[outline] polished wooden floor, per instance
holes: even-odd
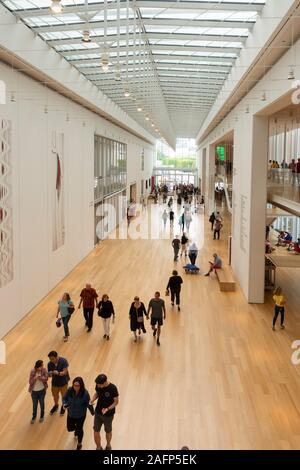
[[[266,305],[248,305],[239,289],[232,293],[221,293],[215,276],[203,277],[208,261],[216,250],[226,260],[228,221],[224,228],[221,241],[213,241],[207,217],[200,214],[194,217],[191,228],[192,238],[201,244],[202,231],[206,238],[198,260],[201,270],[200,276],[184,275],[182,309],[180,313],[167,302],[167,319],[163,327],[160,349],[155,343],[148,325],[146,335],[135,344],[129,330],[128,309],[134,295],[138,294],[146,304],[157,288],[164,294],[168,277],[174,267],[169,239],[155,240],[107,240],[98,247],[30,313],[5,338],[8,354],[6,366],[0,366],[0,449],[73,449],[75,445],[72,435],[66,432],[66,417],[48,416],[52,401],[51,392],[46,393],[46,422],[31,424],[31,399],[27,390],[29,372],[35,361],[41,358],[46,362],[48,352],[54,349],[69,360],[71,377],[82,375],[88,389],[93,394],[95,376],[104,371],[120,391],[120,401],[114,421],[112,445],[114,449],[178,449],[185,445],[193,449],[298,449],[300,445],[300,366],[291,364],[292,342],[300,337],[299,270],[284,270],[276,276],[287,294],[287,309],[286,330],[273,332],[271,328],[272,314],[271,294],[267,294]],[[67,344],[62,342],[62,331],[55,327],[56,303],[62,293],[68,290],[76,303],[81,289],[86,282],[92,282],[99,294],[108,293],[115,306],[116,320],[109,343],[102,339],[102,324],[96,315],[92,333],[86,334],[81,312],[77,311],[70,322],[71,339]],[[85,426],[84,449],[94,449],[92,419],[89,414]],[[156,206],[154,210],[160,223],[162,206]],[[179,261],[178,266],[181,273],[183,261]],[[149,211],[142,216],[145,223]]]

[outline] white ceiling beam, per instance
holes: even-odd
[[[96,21],[86,24],[85,22],[77,23],[65,24],[41,26],[31,26],[31,29],[35,32],[40,34],[50,32],[65,32],[87,30],[104,29],[104,21]],[[230,42],[244,42],[247,38],[247,36],[229,35],[221,35],[199,34],[198,36],[199,40],[208,40],[206,41],[223,40],[225,36],[229,43]],[[166,36],[171,37],[173,33],[169,32],[158,32],[161,36],[166,37]],[[146,32],[148,38],[151,32]],[[186,33],[181,36],[190,36]],[[189,26],[193,26],[191,22],[189,22]],[[115,21],[110,23],[115,23],[115,27],[117,24]],[[200,25],[196,25],[193,27],[200,27]],[[181,26],[185,26],[182,23]],[[109,23],[108,26],[109,29]]]
[[[235,59],[224,58],[214,57],[184,56],[172,54],[164,55],[166,54],[153,54],[153,58],[157,61],[162,60],[171,60],[177,61],[202,62],[210,64],[211,63],[218,65],[219,62],[221,65],[230,64],[227,66],[233,66]],[[95,63],[101,59],[99,58],[95,58],[91,59],[85,59],[71,60],[68,62],[76,66],[87,65],[90,63]],[[112,63],[116,62],[116,58],[110,57],[109,61]]]
[[[150,44],[152,51],[160,50],[188,52],[219,53],[220,55],[223,53],[237,54],[240,52],[240,48],[235,48],[213,47],[195,46],[187,45],[189,46],[172,44],[173,45]],[[76,55],[85,55],[102,54],[104,50],[104,47],[96,47],[94,48],[78,49],[74,49],[66,51],[59,51],[60,54],[68,59],[69,56]],[[138,55],[138,50],[134,45],[127,47],[122,45],[119,49],[121,53],[123,52],[136,50]],[[107,52],[110,54],[113,53],[117,53],[118,48],[115,46],[109,48]]]
[[[138,8],[147,9],[159,8],[163,9],[170,8],[175,11],[178,10],[188,10],[191,12],[198,12],[202,10],[228,11],[239,11],[260,12],[265,5],[262,3],[239,3],[231,2],[221,3],[218,1],[185,1],[181,0],[180,2],[170,1],[153,1],[141,0],[134,3]],[[64,13],[75,13],[96,12],[103,10],[103,2],[96,3],[88,4],[87,6],[83,5],[74,6],[70,5],[64,7]],[[15,14],[22,18],[53,15],[49,8],[18,9],[14,10]],[[110,10],[116,10],[116,3],[108,3],[107,8]],[[121,0],[121,7],[125,8],[125,1]],[[130,0],[130,6],[132,7],[134,1]]]
[[[205,79],[199,79],[196,77],[179,77],[168,75],[170,76],[160,76],[160,82],[164,84],[166,83],[175,84],[181,83],[183,82],[189,84],[189,83],[193,84],[197,84],[199,86],[208,86],[211,88],[221,89],[220,88],[225,80]],[[124,81],[115,81],[113,76],[110,77],[108,77],[101,79],[98,78],[94,79],[88,77],[91,82],[97,85],[105,86],[109,85],[113,85],[115,87],[124,87]],[[140,84],[144,83],[143,79],[141,80],[140,78],[133,75],[129,75],[128,78],[131,84],[133,83]],[[147,80],[146,84],[155,83],[155,81],[151,81]]]

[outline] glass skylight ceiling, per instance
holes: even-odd
[[[138,0],[134,3],[130,0],[127,10],[127,0],[62,0],[63,12],[55,15],[49,9],[52,0],[0,0],[9,9],[75,67],[115,102],[152,133],[151,120],[145,120],[145,116],[150,116],[165,106],[171,120],[174,114],[183,112],[192,114],[197,109],[195,117],[201,126],[198,114],[203,120],[217,96],[229,72],[239,54],[265,3],[265,0],[196,0],[168,1]],[[104,74],[100,63],[104,53],[109,59],[109,71]],[[91,42],[82,43],[83,31],[89,31]],[[131,98],[124,98],[124,89],[131,87]],[[143,113],[137,112],[137,104],[143,105]],[[105,4],[107,7],[106,16],[103,10]]]

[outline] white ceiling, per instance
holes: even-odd
[[[63,12],[54,16],[50,9],[51,0],[0,0],[10,10],[116,103],[147,130],[158,137],[166,126],[173,129],[174,137],[195,137],[243,46],[264,4],[265,0],[225,0],[210,1],[196,0],[168,1],[138,0],[62,0]],[[109,59],[109,72],[104,73],[100,65],[103,54],[107,54]],[[91,42],[87,43],[82,42],[83,30],[89,30]],[[131,95],[126,98],[123,93],[128,88]],[[114,80],[119,69],[121,81]]]

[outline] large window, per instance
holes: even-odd
[[[196,147],[194,139],[184,138],[178,138],[176,142],[176,150],[175,152],[168,146],[161,141],[158,141],[157,146],[157,158],[156,167],[167,167],[181,169],[196,169]]]
[[[108,138],[95,135],[95,160],[94,165],[95,187],[95,200],[101,200],[106,196],[122,190],[126,187],[127,152],[127,145],[123,143],[109,139]]]

